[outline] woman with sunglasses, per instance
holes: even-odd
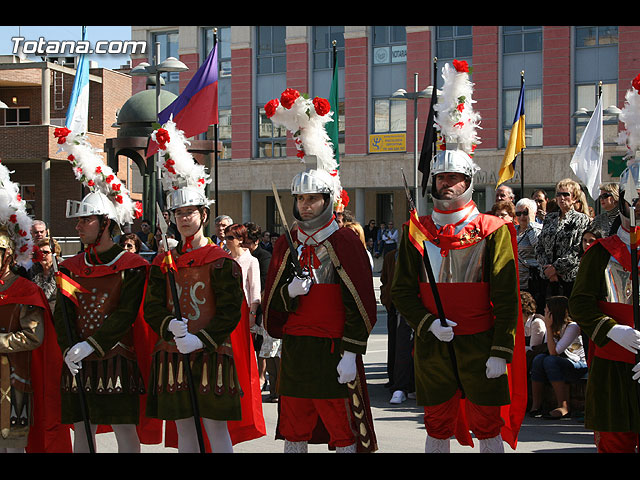
[[[576,182],[568,178],[558,182],[556,186],[556,199],[558,210],[547,214],[536,247],[536,254],[544,283],[545,292],[547,296],[559,295],[570,296],[579,265],[579,252],[582,234],[591,221],[588,215],[575,211],[574,206],[582,187]]]
[[[537,210],[537,205],[534,200],[527,198],[522,198],[516,204],[515,211],[518,252],[519,278],[521,291],[527,291],[535,297],[539,287],[538,261],[536,257],[535,250],[542,227],[543,226],[535,221]]]
[[[619,208],[618,204],[619,196],[619,186],[615,183],[606,183],[600,185],[600,195],[598,199],[601,209],[601,213],[595,217],[591,223],[590,228],[601,231],[607,236],[615,234],[619,225]],[[615,223],[615,229],[613,227]]]

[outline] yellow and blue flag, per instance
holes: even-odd
[[[520,153],[526,148],[525,137],[525,117],[524,94],[525,90],[524,79],[522,79],[518,103],[510,136],[499,172],[499,177],[496,188],[514,176],[514,165],[516,157]]]

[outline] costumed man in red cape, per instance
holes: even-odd
[[[417,403],[425,408],[424,422],[427,434],[425,452],[450,452],[450,437],[455,436],[460,444],[474,446],[470,432],[479,440],[480,452],[504,452],[503,439],[515,450],[517,437],[526,406],[526,376],[523,329],[520,307],[517,271],[517,253],[514,227],[495,216],[480,214],[472,198],[474,173],[479,169],[470,156],[479,142],[475,131],[480,117],[472,108],[472,86],[465,68],[454,69],[447,63],[443,69],[444,86],[436,108],[437,124],[445,144],[432,160],[430,167],[434,208],[432,215],[418,217],[414,209],[410,221],[404,225],[391,291],[393,302],[415,332],[414,354]],[[445,318],[441,318],[436,300],[439,296]],[[429,269],[433,274],[434,284],[429,283]]]
[[[20,198],[18,185],[12,182],[7,168],[0,163],[0,393],[0,451],[9,453],[24,452],[61,452],[68,451],[70,440],[68,429],[60,428],[59,416],[44,414],[48,407],[44,384],[46,367],[43,363],[44,359],[51,360],[51,345],[57,348],[52,330],[51,313],[47,299],[41,287],[14,272],[13,266],[29,268],[36,251],[31,236],[32,219],[26,214],[26,202]]]
[[[210,217],[210,202],[204,189],[210,178],[187,150],[184,135],[170,120],[151,135],[160,146],[159,168],[162,175],[163,187],[167,194],[167,207],[173,217],[182,239],[178,246],[157,255],[150,269],[144,308],[145,319],[158,336],[152,359],[150,385],[146,413],[149,417],[167,420],[166,446],[177,446],[179,452],[199,452],[198,432],[190,388],[195,389],[198,412],[204,429],[202,433],[206,449],[215,453],[231,453],[235,444],[261,437],[266,433],[262,409],[257,362],[249,330],[248,309],[243,291],[241,267],[221,248],[204,235],[204,228]],[[172,269],[181,318],[176,317],[168,269]],[[189,385],[183,362],[187,357],[191,364],[193,385]]]
[[[76,177],[90,191],[81,201],[67,200],[67,218],[77,218],[76,230],[85,250],[61,263],[57,275],[59,288],[54,311],[54,320],[57,338],[64,360],[60,381],[62,422],[74,426],[74,452],[89,452],[95,450],[95,432],[114,430],[119,452],[138,453],[141,443],[159,443],[160,426],[141,421],[141,397],[145,392],[145,377],[139,368],[148,352],[148,346],[139,342],[141,325],[137,322],[144,293],[148,263],[139,255],[125,251],[112,238],[120,233],[120,226],[132,223],[141,213],[139,204],[133,202],[127,190],[104,162],[99,151],[92,147],[84,134],[76,134],[62,128],[55,131],[61,149],[67,153]],[[86,424],[90,424],[92,447],[89,442]],[[84,400],[80,397],[79,384],[84,387]],[[83,413],[83,402],[87,411]],[[149,432],[143,426],[154,430]]]
[[[293,213],[296,223],[296,229],[281,236],[275,244],[266,282],[263,299],[264,325],[270,336],[282,339],[281,368],[278,381],[279,413],[276,437],[285,440],[284,451],[306,453],[309,443],[325,443],[338,452],[371,452],[377,449],[362,361],[369,335],[376,320],[376,307],[370,263],[363,245],[350,229],[339,228],[335,220],[334,208],[339,202],[341,190],[331,145],[326,138],[321,117],[330,117],[321,99],[306,100],[294,90],[288,88],[281,97],[282,103],[267,109],[275,125],[281,119],[290,130],[299,134],[299,147],[307,164],[306,170],[296,175],[291,183],[291,192],[294,197]],[[298,272],[292,266],[292,260],[302,266]],[[294,118],[294,124],[287,124],[286,118]],[[287,237],[290,233],[292,241],[290,246]]]
[[[621,222],[616,234],[596,241],[587,250],[581,260],[569,303],[571,317],[589,337],[588,362],[589,369],[585,400],[585,427],[594,431],[595,441],[598,453],[638,453],[640,429],[640,397],[637,381],[640,377],[640,364],[637,356],[640,351],[640,331],[634,315],[634,307],[640,298],[633,298],[633,276],[637,274],[637,265],[633,268],[631,251],[638,248],[638,233],[637,226],[640,221],[640,205],[637,201],[640,191],[640,125],[637,120],[640,109],[640,74],[633,82],[633,88],[627,91],[625,105],[619,117],[626,127],[619,137],[627,143],[627,167],[620,176],[619,187],[619,214]]]

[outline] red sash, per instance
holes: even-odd
[[[633,306],[628,304],[605,302],[597,302],[602,313],[614,319],[618,324],[633,327]],[[634,354],[613,341],[609,341],[607,344],[601,347],[595,346],[594,356],[608,360],[617,361],[633,364],[637,364]],[[590,345],[594,343],[592,341]]]
[[[289,314],[287,322],[284,327],[283,333],[298,336],[308,336],[332,338],[341,338],[344,330],[345,312],[339,284],[313,284],[307,295],[299,296],[299,304],[297,310]]]
[[[148,267],[148,263],[144,258],[139,255],[125,251],[114,263],[107,265],[98,264],[96,265],[87,265],[85,262],[85,252],[78,254],[62,262],[59,266],[67,269],[75,275],[81,277],[98,277],[112,274],[115,272],[133,268]]]
[[[484,283],[438,283],[438,288],[447,318],[459,324],[454,329],[455,335],[467,335],[488,330],[493,324],[494,319],[492,313],[488,285]],[[500,407],[501,416],[504,422],[501,432],[502,437],[515,451],[519,432],[526,409],[527,398],[525,345],[524,344],[524,325],[519,302],[519,307],[513,356],[507,367],[511,403]],[[419,220],[426,228],[430,241],[440,247],[442,256],[448,255],[448,250],[465,248],[482,240],[506,223],[510,231],[512,248],[517,265],[517,248],[515,228],[512,224],[492,215],[479,214],[456,235],[437,229],[430,216],[422,216]],[[455,435],[460,444],[474,446],[465,412],[465,398],[460,400],[461,404]],[[432,312],[437,312],[430,287],[426,284],[420,284],[420,291],[423,304]]]
[[[507,222],[493,215],[479,214],[461,229],[457,234],[453,234],[446,225],[440,229],[435,225],[431,216],[423,216],[419,218],[420,223],[425,227],[427,236],[431,242],[440,247],[442,256],[446,256],[449,250],[465,248],[482,240]]]
[[[593,244],[600,243],[620,264],[627,272],[631,272],[631,254],[626,244],[616,235],[611,236],[599,239]],[[634,327],[633,322],[633,307],[629,304],[606,302],[601,301],[598,304],[602,313],[612,318],[619,324]],[[635,355],[613,341],[609,341],[605,346],[600,347],[590,342],[595,346],[593,355],[605,359],[615,361],[619,361],[632,364],[636,364]]]
[[[437,288],[443,303],[446,307],[445,312],[446,318],[458,323],[453,329],[455,335],[470,335],[488,330],[493,326],[494,322],[491,304],[489,300],[489,285],[485,282],[478,283],[438,283]],[[420,294],[423,305],[431,312],[437,312],[432,290],[429,283],[420,283]]]

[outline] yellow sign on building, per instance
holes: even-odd
[[[377,153],[400,152],[406,151],[406,133],[391,133],[387,134],[371,134],[369,138],[369,153]]]

